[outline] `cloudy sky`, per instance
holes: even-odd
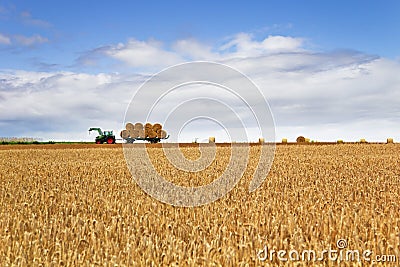
[[[350,141],[361,139],[383,141],[390,137],[400,141],[400,1],[234,1],[166,1],[152,2],[118,1],[112,4],[104,1],[0,1],[0,137],[33,137],[45,140],[92,140],[87,131],[89,127],[97,126],[119,132],[123,125],[127,108],[135,92],[152,75],[172,65],[193,61],[209,61],[221,63],[236,69],[249,77],[258,87],[269,103],[275,122],[277,140],[284,138],[294,139],[300,134],[315,140],[333,140],[342,139]],[[184,130],[185,135],[180,140],[191,141],[195,138],[204,139],[222,134],[209,129],[216,126],[205,127],[198,122]],[[197,87],[205,95],[213,90],[207,87]],[[159,108],[167,114],[171,110]],[[250,138],[258,138],[257,133]]]

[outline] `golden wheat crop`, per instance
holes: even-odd
[[[0,266],[232,266],[300,266],[305,265],[338,266],[338,262],[327,259],[312,262],[296,261],[281,261],[276,257],[262,262],[257,255],[266,245],[269,250],[313,249],[319,251],[337,247],[337,240],[345,239],[352,250],[371,250],[374,255],[400,255],[400,144],[344,144],[339,145],[309,145],[277,146],[274,164],[263,185],[253,193],[248,193],[248,186],[258,162],[252,159],[240,183],[225,197],[208,205],[194,208],[181,208],[162,203],[150,197],[137,186],[127,168],[121,147],[91,146],[59,149],[30,147],[20,149],[4,146],[0,151]],[[158,172],[178,184],[189,186],[197,186],[211,181],[224,172],[227,165],[229,148],[218,146],[216,158],[207,169],[199,173],[190,174],[175,170],[165,159],[160,148],[153,147],[147,149]],[[181,148],[184,155],[192,160],[200,157],[198,148]],[[367,265],[371,262],[341,261],[341,266]],[[260,146],[251,146],[251,155],[255,160],[260,150]]]

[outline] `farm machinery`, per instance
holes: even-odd
[[[146,141],[152,143],[158,143],[162,140],[168,139],[170,137],[164,129],[163,131],[161,124],[157,123],[153,125],[147,122],[145,126],[141,123],[136,123],[135,125],[131,123],[126,123],[126,129],[123,129],[120,134],[121,138],[127,143],[132,143],[136,141]],[[90,128],[89,133],[92,131],[97,131],[99,135],[95,139],[96,144],[101,144],[105,143],[110,144],[115,144],[116,138],[113,131],[102,131],[101,128]]]
[[[155,138],[145,137],[146,138],[136,137],[134,138],[128,137],[125,139],[124,140],[128,143],[132,143],[136,141],[147,141],[151,143],[157,143],[161,141],[162,140],[167,139],[169,138],[169,134],[168,136],[164,138],[154,137]]]
[[[89,130],[89,134],[92,131],[97,131],[99,135],[97,136],[96,136],[95,140],[96,144],[101,144],[105,143],[110,144],[114,144],[115,142],[115,136],[113,133],[113,131],[102,131],[101,128],[90,128]]]
[[[147,141],[151,143],[157,143],[165,139],[170,138],[166,131],[162,129],[162,125],[158,123],[153,125],[149,123],[143,124],[139,122],[135,124],[129,123],[126,124],[126,129],[121,131],[120,136],[128,143],[132,143],[136,141]]]

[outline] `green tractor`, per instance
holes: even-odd
[[[89,133],[92,131],[97,131],[99,134],[95,139],[96,144],[101,144],[105,143],[110,144],[114,144],[115,142],[115,136],[113,133],[113,131],[104,131],[104,132],[99,128],[91,128],[89,129]]]

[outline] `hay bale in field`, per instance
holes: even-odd
[[[308,143],[310,142],[310,139],[309,138],[305,138],[305,142]]]
[[[134,130],[134,125],[131,123],[127,123],[126,126],[126,130],[131,131],[129,130]]]
[[[153,138],[157,137],[157,132],[153,130],[153,128],[151,124],[149,123],[145,125],[144,134],[146,137]]]
[[[301,136],[299,136],[298,138],[297,136],[296,142],[299,143],[305,143],[306,141],[305,137]]]
[[[143,130],[144,127],[142,123],[138,122],[136,124],[135,122],[134,129],[139,130]]]
[[[122,130],[120,134],[121,138],[125,139],[129,137],[129,134],[127,130]]]
[[[345,142],[343,140],[339,139],[338,141],[337,139],[337,144],[343,144]]]
[[[129,131],[129,136],[132,138],[137,138],[139,135],[139,130],[133,129],[135,130],[129,130],[128,133]]]
[[[265,139],[263,138],[259,138],[259,144],[264,144],[265,143]]]
[[[215,137],[209,137],[209,143],[215,143]]]
[[[164,130],[161,129],[157,131],[157,137],[160,138],[166,138],[167,136],[167,132]]]
[[[283,144],[287,144],[288,142],[287,138],[283,138],[282,141]]]
[[[157,137],[157,133],[152,130],[150,130],[149,132],[148,130],[147,136],[150,138],[156,138]]]
[[[367,139],[362,138],[361,140],[360,138],[360,143],[364,143],[363,144],[368,142],[365,140]]]
[[[144,129],[140,129],[142,130],[138,130],[138,137],[141,138],[145,138],[146,136],[145,137],[145,133]]]
[[[388,138],[387,140],[387,144],[393,144],[394,142],[393,138]]]
[[[145,127],[144,132],[145,137],[149,137],[150,136],[152,132],[154,132],[152,128],[146,128]]]
[[[158,123],[157,123],[152,126],[154,127],[152,127],[155,132],[157,132],[157,131],[162,129],[162,125]]]

